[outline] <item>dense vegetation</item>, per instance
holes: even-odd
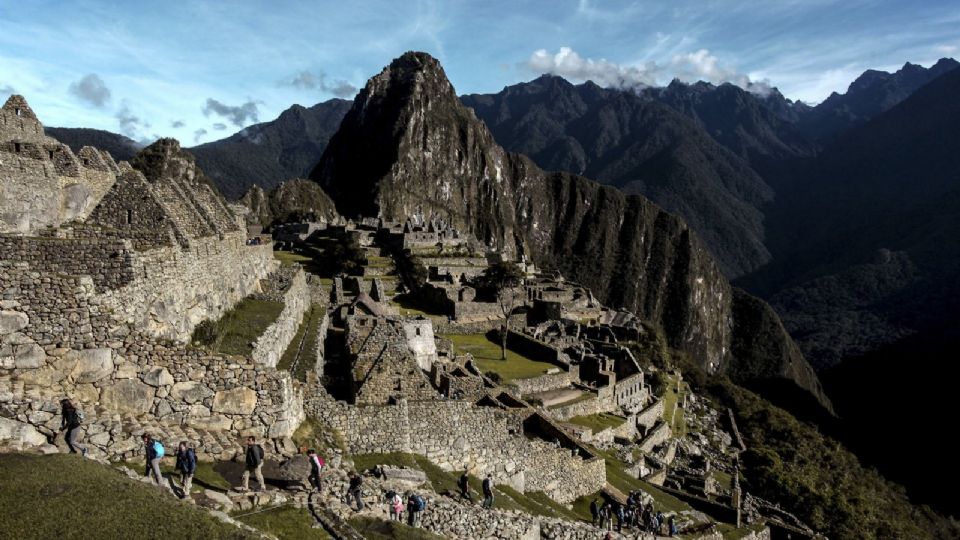
[[[707,377],[694,368],[683,371],[692,385],[735,413],[740,431],[748,449],[742,456],[744,468],[744,487],[749,492],[782,505],[813,527],[833,538],[881,539],[886,538],[956,538],[960,533],[960,524],[938,515],[926,507],[912,504],[901,487],[886,480],[874,470],[866,467],[853,454],[837,441],[820,433],[813,425],[800,422],[795,417],[724,378]]]

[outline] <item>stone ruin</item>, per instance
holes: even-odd
[[[76,155],[66,146],[43,134],[43,127],[22,96],[12,96],[0,112],[0,302],[0,416],[17,438],[3,443],[14,448],[50,439],[59,426],[59,400],[69,396],[86,414],[86,437],[93,453],[121,460],[139,451],[139,434],[149,430],[169,440],[196,440],[200,455],[230,458],[240,436],[248,433],[277,440],[280,450],[303,418],[302,391],[289,375],[249,358],[225,356],[189,345],[194,327],[203,320],[216,319],[245,297],[261,291],[261,281],[278,267],[270,243],[250,243],[243,223],[174,140],[161,140],[142,152],[141,171],[125,162],[117,163],[105,152],[86,146]],[[277,330],[272,347],[279,348],[288,330]]]

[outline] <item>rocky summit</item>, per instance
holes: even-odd
[[[460,103],[439,62],[425,53],[406,53],[377,75],[360,92],[311,176],[328,191],[342,214],[350,216],[375,216],[395,221],[409,215],[438,215],[489,244],[548,268],[554,268],[593,289],[604,302],[633,311],[661,331],[671,346],[688,351],[705,370],[743,375],[744,379],[786,379],[808,393],[828,409],[830,405],[815,376],[768,306],[731,287],[697,236],[681,219],[668,213],[641,196],[630,196],[575,175],[544,172],[525,156],[505,152],[471,110]],[[755,347],[752,337],[762,333],[765,346]]]

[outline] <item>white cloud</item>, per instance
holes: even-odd
[[[619,64],[603,59],[584,58],[570,47],[562,47],[553,55],[543,48],[534,52],[527,61],[527,67],[538,73],[549,73],[580,81],[590,80],[602,86],[629,89],[636,89],[664,84],[675,77],[688,82],[702,80],[718,84],[728,82],[750,91],[762,94],[769,92],[771,86],[765,81],[754,81],[747,75],[722,65],[717,57],[704,48],[690,53],[674,55],[669,62],[662,64],[652,61],[636,65],[627,65]]]
[[[938,53],[950,55],[955,54],[960,48],[955,45],[939,45],[934,48]]]

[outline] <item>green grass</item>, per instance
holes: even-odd
[[[237,355],[248,355],[252,350],[252,343],[262,334],[265,329],[277,319],[284,307],[283,303],[246,298],[215,323],[216,331],[216,337],[213,343],[213,348],[221,353]]]
[[[663,417],[664,421],[668,423],[673,431],[674,435],[678,437],[683,436],[687,433],[687,428],[685,418],[682,409],[677,409],[677,405],[682,399],[683,393],[677,393],[677,377],[672,374],[665,374],[664,378],[666,382],[666,389],[663,397],[664,401]],[[674,417],[674,410],[676,410],[676,416]],[[681,382],[681,389],[684,384]]]
[[[589,392],[581,392],[576,398],[560,403],[549,406],[547,409],[551,410],[560,408],[568,406],[585,401],[596,398],[596,394]]]
[[[363,537],[369,540],[443,540],[443,537],[435,534],[423,529],[410,527],[396,521],[386,521],[368,517],[357,517],[349,519],[349,522]]]
[[[723,471],[717,470],[715,469],[711,471],[711,474],[721,487],[728,489],[732,489],[732,475]]]
[[[312,261],[313,258],[302,255],[285,251],[273,251],[274,258],[281,261],[282,266],[304,265]]]
[[[660,490],[653,485],[643,480],[635,478],[625,472],[626,465],[622,462],[610,451],[593,448],[593,452],[605,460],[607,482],[625,494],[635,490],[640,490],[650,495],[653,499],[658,510],[679,512],[685,510],[691,510],[690,506],[679,499]]]
[[[280,540],[294,540],[305,539],[326,540],[333,538],[322,528],[312,528],[315,521],[306,508],[297,508],[290,506],[281,506],[264,510],[257,513],[238,516],[238,520],[261,531],[274,535]]]
[[[192,484],[192,492],[202,491],[203,487],[221,491],[227,491],[233,487],[220,473],[215,470],[212,462],[198,461]],[[168,453],[161,461],[161,472],[165,475],[171,475],[179,487],[180,472],[175,469],[175,457]],[[142,475],[146,467],[143,459],[135,459],[123,462],[119,465]],[[176,448],[168,449],[168,452],[175,452]]]
[[[295,335],[278,363],[277,368],[283,370],[289,370],[298,352],[302,351],[295,370],[292,374],[298,380],[305,382],[307,372],[313,370],[316,364],[317,330],[322,320],[325,308],[314,303],[304,315],[303,319]]]
[[[75,455],[57,454],[46,456],[15,454],[1,454],[0,459],[0,530],[0,538],[35,539],[64,538],[254,538],[249,533],[220,522],[201,509],[183,504],[158,488],[127,478],[116,470],[81,458]]]
[[[615,428],[621,426],[626,420],[626,418],[609,413],[601,413],[597,414],[572,417],[567,422],[589,428],[596,433],[608,428]]]
[[[493,371],[500,375],[504,384],[514,380],[531,378],[543,375],[550,369],[558,367],[552,364],[533,360],[513,351],[508,348],[506,361],[501,360],[501,345],[487,338],[484,334],[446,334],[441,336],[450,340],[454,343],[457,352],[472,354],[476,364],[482,372]]]

